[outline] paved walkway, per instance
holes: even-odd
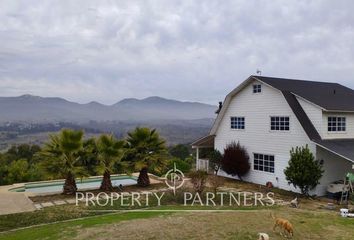
[[[36,210],[34,204],[25,194],[21,193],[11,193],[1,192],[0,195],[0,215],[16,213],[24,212],[28,212]]]

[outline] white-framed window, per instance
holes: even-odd
[[[261,93],[262,89],[261,84],[254,84],[253,87],[253,93]]]
[[[241,129],[241,130],[245,129],[245,117],[231,117],[230,119],[230,123],[231,129]]]
[[[328,132],[345,132],[346,130],[346,118],[344,117],[339,117],[332,116],[328,117]]]
[[[286,116],[271,116],[270,119],[270,129],[273,131],[289,131],[290,129],[290,117]]]
[[[271,173],[274,173],[274,156],[272,155],[268,155],[264,154],[254,153],[254,162],[253,166],[254,170],[267,172]]]

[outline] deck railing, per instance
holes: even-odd
[[[207,159],[198,159],[197,162],[197,170],[200,170],[209,171],[209,160]]]

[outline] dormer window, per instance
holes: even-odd
[[[328,117],[328,132],[345,132],[346,130],[346,118],[344,117],[335,117],[331,116],[333,117]]]
[[[253,93],[261,93],[262,88],[261,90],[261,84],[254,84],[253,87]]]

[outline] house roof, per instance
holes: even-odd
[[[319,146],[342,157],[352,162],[354,162],[354,139],[337,139],[333,140],[315,140],[314,142]]]
[[[337,83],[320,82],[310,81],[291,79],[268,77],[260,76],[252,76],[253,78],[265,83],[281,91],[286,91],[290,92],[307,100],[319,106],[327,111],[335,111],[354,112],[354,90],[351,89]]]
[[[210,147],[214,147],[214,143],[215,135],[207,135],[209,136],[205,136],[197,140],[191,144],[193,148],[198,147],[205,148]]]
[[[284,96],[287,102],[294,113],[296,117],[302,126],[307,135],[310,139],[311,140],[320,140],[321,138],[320,134],[318,132],[306,113],[298,101],[296,97],[291,93],[287,91],[281,91]]]

